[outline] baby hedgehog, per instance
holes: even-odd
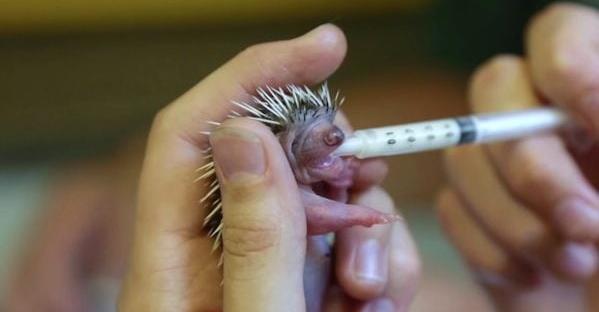
[[[258,88],[250,102],[231,102],[241,110],[231,112],[229,118],[245,117],[256,120],[268,126],[278,138],[284,150],[299,186],[307,218],[308,234],[312,235],[328,233],[345,227],[357,225],[369,226],[397,221],[398,215],[384,214],[370,208],[348,204],[348,190],[352,185],[354,175],[360,163],[351,157],[340,157],[332,154],[343,142],[346,134],[334,122],[335,116],[344,99],[339,97],[339,91],[332,98],[326,81],[316,92],[305,86],[289,85],[285,88]],[[221,210],[223,205],[210,147],[206,151],[207,163],[198,169],[200,175],[197,181],[203,181],[209,190],[200,201],[208,212],[203,223],[210,236],[214,238],[213,250],[219,249],[223,227]],[[215,126],[219,126],[221,122],[209,122]]]

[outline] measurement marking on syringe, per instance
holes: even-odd
[[[514,112],[466,116],[384,127],[358,130],[335,152],[341,156],[353,155],[360,159],[365,158],[405,154],[423,151],[440,149],[463,144],[473,144],[514,139],[556,129],[565,124],[568,118],[559,111],[545,108],[518,112]]]

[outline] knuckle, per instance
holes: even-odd
[[[155,114],[152,125],[157,126],[158,126],[165,123],[166,116],[168,115],[168,106],[162,108]]]
[[[155,115],[153,119],[151,128],[152,133],[162,132],[164,130],[163,129],[167,128],[170,122],[169,123],[170,115],[170,105],[167,105],[159,110]]]
[[[279,222],[273,218],[252,218],[248,216],[241,216],[238,218],[230,218],[225,221],[223,229],[223,244],[224,252],[228,255],[240,258],[247,258],[259,253],[262,253],[277,247],[280,240],[282,229]]]
[[[254,44],[256,45],[251,45],[247,47],[238,54],[239,57],[243,59],[253,60],[258,59],[261,57],[262,52],[261,52],[263,44]]]

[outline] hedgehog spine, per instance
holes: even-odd
[[[249,103],[244,102],[232,101],[233,105],[242,110],[242,112],[232,111],[226,118],[246,117],[255,120],[264,124],[277,134],[297,124],[307,122],[309,118],[313,118],[325,113],[335,113],[344,101],[338,91],[332,98],[326,81],[317,92],[306,86],[288,85],[284,88],[274,88],[267,86],[256,90],[256,95],[252,97]],[[209,146],[205,151],[205,158],[206,163],[196,170],[200,174],[193,182],[204,182],[207,192],[200,200],[201,206],[210,210],[203,221],[203,227],[208,230],[208,235],[214,239],[213,252],[219,248],[221,243],[223,225],[222,220],[222,202],[219,183],[216,174],[216,167]],[[212,121],[207,123],[215,127],[221,126],[221,122]],[[209,135],[211,131],[205,131],[201,134]],[[222,265],[222,255],[218,263]]]

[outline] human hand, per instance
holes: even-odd
[[[119,304],[122,311],[169,310],[290,311],[319,310],[321,304],[330,312],[349,308],[382,311],[405,311],[414,293],[420,263],[403,222],[367,228],[350,228],[338,232],[335,260],[329,259],[323,236],[307,237],[305,212],[299,197],[297,185],[279,143],[269,130],[259,123],[242,118],[227,121],[209,137],[222,186],[224,228],[223,236],[224,275],[217,266],[218,255],[211,252],[212,242],[201,230],[204,213],[197,203],[206,190],[193,182],[196,168],[201,166],[208,138],[202,135],[207,120],[223,121],[232,109],[230,99],[245,100],[259,85],[312,84],[322,81],[338,67],[345,55],[346,45],[342,32],[334,26],[324,25],[297,39],[253,46],[244,51],[164,109],[156,117],[149,138],[140,184],[133,251]],[[371,162],[363,167],[380,174],[356,176],[357,182],[367,187],[359,188],[354,192],[352,201],[386,212],[394,209],[389,197],[379,188],[373,187],[385,174],[379,163]],[[335,278],[331,280],[326,273],[332,260],[335,264]]]
[[[599,197],[597,190],[599,179],[599,148],[596,144],[579,148],[580,142],[569,142],[553,133],[511,142],[493,144],[483,147],[463,147],[445,153],[450,186],[441,194],[438,207],[441,220],[451,239],[501,311],[597,311],[599,307],[595,294],[599,291],[599,278],[597,274],[597,241],[599,237]],[[586,135],[596,141],[599,135],[599,14],[591,8],[575,5],[558,4],[552,6],[533,19],[527,34],[527,57],[500,56],[482,66],[473,77],[470,89],[470,105],[475,112],[499,111],[537,106],[544,102],[559,104],[576,117],[588,128]],[[578,134],[577,141],[586,134]]]

